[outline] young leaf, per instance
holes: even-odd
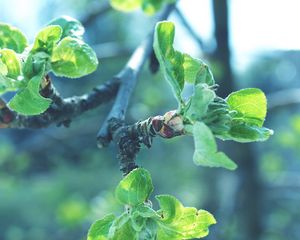
[[[228,158],[225,154],[221,152],[217,152],[217,145],[214,137],[211,131],[204,123],[200,122],[196,122],[194,125],[193,132],[194,137],[195,149],[193,159],[196,165],[206,166],[211,167],[222,167],[231,170],[235,170],[237,166],[233,161]]]
[[[263,124],[266,116],[267,108],[267,103],[266,98],[264,94],[260,89],[254,88],[250,88],[246,89],[243,89],[239,91],[231,93],[226,99],[229,106],[230,110],[234,110],[237,111],[236,119],[242,119],[243,122],[256,126],[261,127]]]
[[[109,230],[115,219],[115,216],[112,214],[110,214],[99,220],[93,223],[88,232],[87,240],[106,240],[109,232]]]
[[[13,50],[7,49],[1,49],[0,52],[0,61],[4,64],[6,65],[6,70],[7,70],[6,74],[3,73],[6,71],[2,71],[2,74],[10,78],[17,79],[21,74],[21,65],[19,60],[16,54]]]
[[[136,233],[131,224],[129,214],[125,213],[124,212],[121,216],[114,220],[114,221],[109,230],[108,239],[116,240],[120,240],[129,239],[136,240]]]
[[[62,29],[60,26],[56,25],[54,26],[48,26],[42,29],[37,35],[35,39],[34,44],[31,50],[31,52],[35,53],[36,52],[47,52],[50,56],[56,43],[60,40],[62,33]]]
[[[146,223],[144,228],[138,233],[138,235],[137,239],[140,240],[160,240],[156,238],[157,229],[157,225],[156,221],[150,218],[148,218],[147,220],[146,218]]]
[[[161,216],[161,221],[166,222],[164,223],[169,223],[175,220],[180,218],[182,214],[183,210],[183,206],[179,200],[178,200],[174,197],[170,195],[158,195],[155,197],[159,203],[160,209],[158,212]]]
[[[30,80],[25,88],[19,92],[12,98],[8,104],[9,107],[19,113],[25,115],[37,115],[42,113],[48,109],[52,101],[50,99],[42,97],[39,92],[40,88],[40,84],[43,76],[43,71],[38,75],[37,75]]]
[[[92,48],[88,45],[79,39],[67,37],[60,41],[58,45],[54,48],[51,59],[51,63],[53,72],[58,76],[62,76],[72,78],[77,78],[91,73],[96,70],[98,64],[98,60],[96,55]]]
[[[189,54],[184,54],[184,65],[183,63],[184,71],[185,81],[189,83],[197,85],[199,83],[205,83],[210,86],[214,84],[215,84],[214,78],[212,73],[209,68],[204,62],[199,59],[192,58]]]
[[[3,75],[3,74],[0,73],[0,94],[2,94],[9,91],[15,91],[19,88],[20,82],[16,80]],[[1,66],[1,61],[0,64]]]
[[[18,53],[22,53],[27,46],[27,40],[26,38],[20,30],[15,27],[12,26],[4,23],[0,23],[0,49],[3,48],[7,48],[13,50]]]
[[[7,68],[6,64],[3,63],[0,57],[0,74],[4,75],[5,76],[6,76],[8,72],[8,68]]]
[[[61,16],[63,17],[59,17],[49,22],[47,25],[59,25],[62,29],[62,34],[61,38],[70,37],[77,38],[81,39],[85,31],[83,25],[77,20],[71,17],[67,16]]]
[[[138,9],[141,5],[143,0],[110,0],[111,6],[117,10],[121,11],[128,12]]]
[[[234,140],[238,142],[243,142],[243,143],[247,142],[260,141],[264,141],[268,139],[272,134],[273,136],[273,130],[263,127],[251,126],[247,124],[243,123],[232,123],[232,125],[228,133],[229,134],[229,138],[228,139]],[[223,138],[226,139],[226,138],[227,137]]]
[[[200,121],[202,118],[206,113],[209,105],[214,99],[216,97],[215,92],[208,88],[209,87],[205,84],[197,84],[194,89],[194,93],[192,97],[190,99],[190,104],[184,116],[189,118],[190,120],[195,121]]]
[[[153,190],[153,187],[151,178],[150,174],[147,170],[140,168],[139,168],[130,172],[125,178],[121,180],[115,191],[116,197],[121,203],[126,204],[133,206],[143,203],[146,201]]]
[[[157,23],[155,28],[154,41],[153,47],[157,58],[159,62],[165,77],[171,86],[175,95],[175,96],[179,103],[182,103],[181,94],[182,90],[184,86],[184,70],[183,66],[184,60],[184,56],[179,52],[174,50],[173,45],[174,38],[175,32],[175,25],[171,22],[164,21]]]
[[[181,214],[174,218],[172,218],[172,221],[166,222],[162,220],[158,222],[157,239],[162,240],[170,240],[168,239],[177,240],[197,238],[201,238],[207,236],[209,232],[209,226],[216,223],[216,221],[212,214],[206,211],[202,210],[198,210],[195,208],[187,207],[183,207],[181,203],[178,200],[174,198],[181,206]]]

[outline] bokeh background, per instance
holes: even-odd
[[[210,65],[220,88],[218,93],[222,96],[242,87],[258,87],[264,90],[269,100],[269,111],[265,125],[276,132],[266,143],[242,144],[230,142],[218,142],[220,148],[239,164],[239,168],[233,172],[222,169],[197,168],[192,162],[193,144],[191,137],[182,137],[169,140],[155,139],[152,149],[142,149],[137,162],[152,173],[156,194],[173,194],[186,205],[206,209],[213,213],[219,222],[212,228],[207,240],[300,240],[300,126],[300,34],[298,26],[300,2],[296,0],[253,0],[249,1],[227,0],[181,0],[178,5],[179,11],[169,18],[176,23],[176,47],[182,51],[203,59]],[[0,129],[0,240],[62,240],[85,239],[90,223],[110,212],[118,213],[123,209],[114,199],[113,191],[121,177],[114,146],[101,150],[96,147],[96,134],[111,106],[111,102],[74,120],[69,128],[53,126],[43,130],[24,130]],[[64,97],[81,94],[108,80],[122,68],[133,50],[150,30],[155,20],[139,11],[127,14],[111,10],[105,0],[0,0],[0,21],[10,23],[21,29],[32,42],[37,31],[55,16],[68,15],[80,19],[86,27],[85,39],[98,53],[100,64],[96,72],[82,79],[54,79],[55,84]],[[146,65],[133,95],[127,117],[128,124],[176,108],[176,102],[168,85],[160,73],[152,75]],[[182,18],[186,20],[193,32],[187,29]]]

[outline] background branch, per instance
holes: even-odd
[[[268,110],[271,111],[284,107],[288,107],[288,106],[300,104],[300,88],[294,88],[292,89],[287,89],[272,93],[268,94],[267,98],[268,100]]]
[[[156,26],[153,26],[153,30],[151,32],[141,44],[134,52],[126,65],[115,77],[115,79],[121,82],[121,85],[117,95],[116,100],[109,114],[104,122],[101,127],[97,135],[98,145],[100,148],[108,145],[112,138],[109,125],[112,118],[116,122],[124,121],[130,97],[136,84],[138,75],[147,59],[148,59],[152,51],[154,28]],[[166,20],[175,7],[175,4],[169,4],[158,17],[157,21]]]

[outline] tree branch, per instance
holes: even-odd
[[[7,107],[1,110],[0,117],[4,113],[8,114],[8,110],[13,117],[5,122],[0,118],[0,123],[5,124],[5,128],[43,128],[48,126],[54,123],[58,125],[62,125],[68,126],[72,119],[82,114],[87,111],[95,108],[102,104],[107,102],[111,100],[116,94],[119,86],[119,82],[114,79],[96,87],[89,93],[79,96],[75,96],[68,98],[62,99],[52,84],[50,84],[40,92],[45,97],[51,98],[53,102],[49,109],[41,115],[33,116],[26,116],[20,115],[8,109]]]
[[[269,111],[273,111],[279,109],[283,107],[288,107],[288,106],[300,104],[300,88],[294,88],[292,89],[287,89],[272,93],[271,93],[267,96],[268,102],[268,109]]]
[[[96,18],[109,12],[112,8],[109,2],[107,0],[107,2],[103,4],[99,7],[95,8],[96,7],[92,6],[89,12],[81,21],[81,23],[85,26],[87,26],[91,24]]]
[[[113,107],[99,131],[97,135],[98,145],[100,148],[108,145],[111,140],[113,139],[109,129],[111,128],[109,126],[111,119],[115,119],[118,123],[124,121],[130,97],[136,84],[138,75],[147,59],[148,59],[150,55],[152,50],[153,39],[154,29],[141,44],[134,52],[126,65],[114,78],[122,82],[119,90]],[[159,17],[157,21],[165,20],[173,10],[175,8],[175,4],[169,4],[163,11]]]
[[[197,43],[199,45],[200,49],[204,50],[205,49],[204,42],[202,40],[190,25],[186,19],[186,18],[178,8],[176,8],[175,11],[176,14],[182,23],[183,25],[187,30],[192,37]]]

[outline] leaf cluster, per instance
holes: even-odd
[[[153,190],[152,180],[148,171],[142,168],[138,168],[129,173],[119,184],[115,190],[115,194],[118,201],[126,206],[125,212],[117,217],[112,214],[108,215],[101,219],[96,221],[91,227],[88,233],[88,240],[121,240],[125,239],[140,240],[177,240],[199,238],[207,236],[209,232],[209,226],[217,222],[209,212],[190,207],[184,207],[180,201],[174,197],[169,195],[161,195],[155,196],[160,208],[157,212],[151,207],[151,203],[149,197]]]
[[[193,135],[195,144],[194,161],[197,165],[213,167],[222,167],[233,170],[238,166],[222,152],[218,152],[215,137],[224,140],[232,140],[240,142],[265,141],[273,134],[273,131],[264,127],[263,126],[267,110],[267,102],[264,93],[259,89],[254,88],[244,89],[230,94],[227,98],[223,99],[216,94],[216,86],[214,78],[209,68],[202,60],[194,58],[187,54],[181,52],[174,49],[173,45],[175,34],[175,27],[173,23],[168,21],[163,21],[156,24],[154,40],[154,50],[166,80],[168,81],[173,91],[175,97],[178,103],[177,113],[182,116],[186,133]],[[193,92],[187,99],[183,99],[182,95],[185,85],[193,85]]]
[[[47,26],[41,29],[36,36],[33,44],[29,45],[28,41],[22,32],[14,27],[4,23],[0,23],[0,95],[10,91],[17,91],[16,95],[12,98],[8,104],[10,108],[21,114],[28,115],[37,115],[42,113],[48,109],[52,101],[40,95],[40,90],[42,81],[48,73],[52,72],[57,76],[72,78],[78,78],[91,73],[96,70],[98,63],[97,56],[90,46],[83,41],[82,37],[84,32],[84,28],[80,22],[67,16],[63,16],[53,20],[47,24]]]

